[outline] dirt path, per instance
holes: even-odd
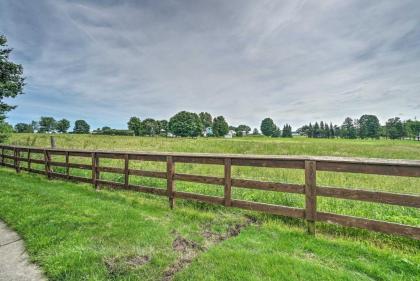
[[[40,269],[35,265],[29,262],[29,259],[24,247],[23,241],[18,235],[18,234],[8,228],[4,222],[0,221],[0,281],[44,281],[47,279],[42,274]]]

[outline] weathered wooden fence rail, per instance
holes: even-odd
[[[409,207],[420,208],[420,196],[353,189],[318,186],[316,182],[316,171],[360,173],[395,176],[414,177],[420,177],[420,161],[382,160],[351,158],[308,157],[270,156],[196,154],[162,153],[101,151],[91,151],[79,150],[38,148],[0,145],[1,151],[1,165],[16,169],[17,172],[25,171],[44,174],[49,178],[55,177],[90,183],[98,190],[101,186],[150,193],[169,197],[169,207],[174,208],[176,198],[195,200],[203,202],[291,217],[306,219],[309,233],[315,234],[315,221],[326,221],[349,227],[355,227],[392,234],[404,235],[415,239],[420,240],[420,228],[412,226],[317,211],[317,197],[322,196],[342,199],[355,200],[396,205]],[[303,169],[305,173],[305,185],[237,179],[231,177],[231,166],[269,167],[274,168]],[[232,199],[232,188],[243,188],[300,194],[306,197],[305,208],[298,208]],[[176,163],[188,163],[224,165],[224,178],[216,177],[176,173]],[[184,181],[219,185],[224,186],[224,196],[220,197],[194,193],[177,191],[175,187],[175,181]],[[129,175],[167,179],[167,189],[130,184]],[[129,161],[149,161],[166,162],[166,172],[149,171],[130,169]],[[124,174],[124,182],[114,182],[100,179],[101,172]],[[122,168],[100,166],[100,160],[105,158],[123,160],[124,164]],[[82,169],[91,171],[91,178],[70,175],[70,169]],[[91,157],[91,164],[70,163],[70,157]],[[52,161],[52,155],[60,155],[65,156],[65,162]],[[53,171],[53,167],[65,167],[65,173],[58,173]],[[45,165],[43,170],[33,168],[32,163]],[[32,158],[34,154],[43,155],[43,160]],[[26,157],[21,156],[26,152]],[[21,163],[26,161],[27,165]]]

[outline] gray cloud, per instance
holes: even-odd
[[[0,30],[6,34],[15,50],[14,58],[24,64],[28,84],[25,95],[16,100],[20,107],[9,115],[12,121],[27,121],[46,114],[71,118],[85,118],[97,126],[108,124],[122,128],[130,116],[168,118],[179,110],[208,111],[215,115],[223,114],[233,125],[243,121],[256,127],[265,116],[270,116],[281,125],[287,122],[296,127],[317,118],[340,123],[347,115],[357,117],[364,113],[373,113],[384,119],[403,113],[408,118],[418,114],[418,100],[420,85],[420,3],[416,1],[184,1],[21,1],[5,0],[0,3]]]

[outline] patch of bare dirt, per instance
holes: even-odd
[[[204,251],[204,248],[197,243],[193,241],[187,239],[178,234],[177,234],[175,239],[172,244],[173,250],[180,253],[180,256],[176,262],[172,264],[165,270],[164,275],[162,281],[168,281],[172,280],[175,274],[191,263],[193,259],[197,256],[200,251]]]
[[[150,257],[146,255],[145,255],[140,256],[120,257],[113,257],[105,259],[104,262],[109,274],[114,276],[125,271],[141,266],[149,262],[150,261]]]
[[[207,228],[202,232],[202,236],[209,242],[213,244],[223,241],[231,237],[233,237],[239,235],[242,229],[250,225],[250,224],[254,224],[257,222],[255,218],[251,217],[247,217],[246,221],[244,223],[238,224],[233,225],[229,227],[226,233],[221,233],[213,232]]]
[[[172,244],[172,248],[181,254],[177,261],[169,266],[165,271],[163,276],[162,281],[171,281],[176,273],[180,271],[190,264],[197,255],[201,252],[206,251],[208,247],[204,247],[200,245],[193,241],[187,239],[174,232],[176,235],[176,237]],[[223,241],[231,237],[239,235],[242,229],[256,222],[255,218],[247,217],[247,219],[244,223],[232,225],[227,229],[226,233],[221,233],[213,232],[209,230],[210,226],[204,226],[205,229],[202,233],[202,235],[205,239],[205,244],[209,246],[214,245]]]

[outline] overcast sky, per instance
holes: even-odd
[[[85,119],[95,128],[107,125],[118,128],[125,128],[128,117],[167,119],[180,110],[209,111],[214,116],[223,114],[231,125],[245,123],[258,128],[262,118],[271,117],[281,126],[289,122],[294,128],[310,121],[319,120],[341,123],[346,116],[357,117],[365,113],[376,114],[382,120],[396,116],[404,118],[420,117],[420,1],[391,0],[387,1],[254,1],[234,0],[146,1],[66,1],[0,0],[0,34],[5,34],[14,50],[12,59],[23,65],[26,78],[25,94],[14,100],[19,107],[8,115],[10,123],[29,122],[42,116],[52,116],[56,118]]]

